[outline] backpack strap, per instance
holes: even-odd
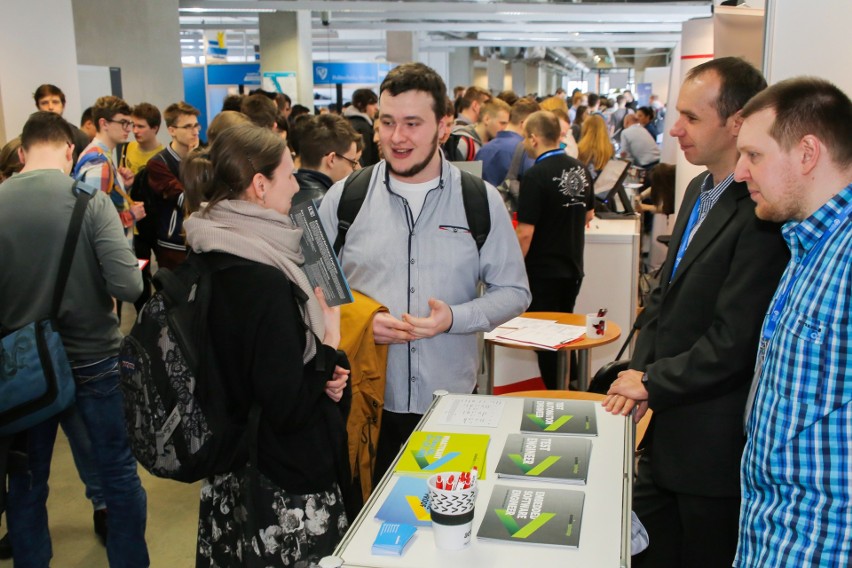
[[[490,211],[488,205],[486,188],[483,180],[465,171],[461,171],[462,177],[462,196],[469,228],[479,251],[484,244],[490,231],[491,226]],[[346,235],[364,202],[374,166],[368,166],[351,174],[344,183],[342,194],[337,210],[338,222],[338,234],[333,246],[335,253],[339,255],[346,241]]]
[[[69,224],[63,249],[51,307],[50,317],[53,321],[57,318],[67,282],[87,206],[92,196],[88,188],[82,188],[78,191],[79,182],[75,181],[71,189],[72,194],[76,194],[76,200]]]
[[[333,247],[335,254],[339,255],[345,243],[347,233],[355,219],[365,199],[374,166],[370,165],[350,174],[345,181],[337,210],[338,224],[338,231]]]
[[[463,201],[470,232],[476,243],[478,251],[482,248],[488,236],[491,226],[490,210],[488,205],[486,185],[482,179],[465,171],[461,171]]]
[[[509,168],[507,173],[506,180],[514,181],[518,180],[518,174],[524,158],[525,148],[522,140],[515,148]]]
[[[468,136],[466,141],[467,147],[467,152],[466,161],[474,161],[476,153],[476,143],[473,137]]]

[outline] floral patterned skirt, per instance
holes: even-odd
[[[336,484],[327,491],[304,495],[291,494],[276,486],[262,474],[256,473],[255,482],[250,486],[248,472],[243,471],[210,477],[203,482],[201,492],[196,567],[227,568],[246,566],[307,568],[316,565],[325,556],[330,555],[345,533],[348,525],[340,490]],[[253,512],[253,518],[249,518],[249,511]]]

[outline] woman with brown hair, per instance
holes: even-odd
[[[241,421],[260,408],[256,437],[257,467],[237,461],[232,472],[205,479],[201,492],[196,566],[276,566],[311,565],[332,552],[348,526],[341,490],[350,479],[344,420],[351,394],[348,387],[348,362],[336,349],[340,340],[340,311],[326,305],[320,288],[312,289],[301,267],[300,231],[289,218],[291,199],[298,190],[292,159],[284,141],[272,131],[246,123],[220,132],[208,155],[192,154],[188,160],[201,160],[210,167],[209,186],[200,192],[209,199],[185,221],[187,242],[192,252],[223,268],[213,274],[208,322],[213,352],[226,389],[220,394],[229,402],[234,416]]]
[[[578,159],[587,166],[594,179],[606,164],[614,156],[614,150],[605,121],[600,115],[591,115],[584,120],[581,137],[578,143]]]

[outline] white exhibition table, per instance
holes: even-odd
[[[473,524],[473,537],[470,545],[461,551],[436,550],[431,527],[420,527],[402,557],[371,555],[371,547],[382,523],[375,516],[394,484],[394,474],[387,473],[333,554],[343,559],[344,567],[379,568],[430,568],[501,568],[565,566],[595,568],[630,567],[630,504],[632,500],[634,430],[632,418],[608,415],[596,401],[599,436],[591,438],[593,442],[587,486],[551,482],[510,479],[499,479],[494,472],[508,434],[519,432],[524,399],[506,396],[436,394],[435,400],[417,430],[486,434],[490,436],[486,464],[487,478],[479,481],[480,487]],[[477,539],[476,535],[483,519],[495,483],[531,488],[569,489],[585,492],[585,499],[579,547],[575,549],[567,547],[516,543]],[[497,427],[452,426],[443,423],[443,417],[454,402],[475,397],[505,401]]]

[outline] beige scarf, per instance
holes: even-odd
[[[194,252],[224,252],[274,267],[282,271],[290,281],[307,295],[308,301],[301,308],[302,318],[308,329],[306,333],[307,342],[303,357],[305,363],[312,359],[317,351],[314,334],[322,340],[324,336],[324,321],[321,307],[301,266],[305,262],[299,246],[303,230],[295,227],[290,218],[275,211],[244,200],[222,200],[209,209],[203,203],[199,212],[193,213],[184,223],[187,242]]]

